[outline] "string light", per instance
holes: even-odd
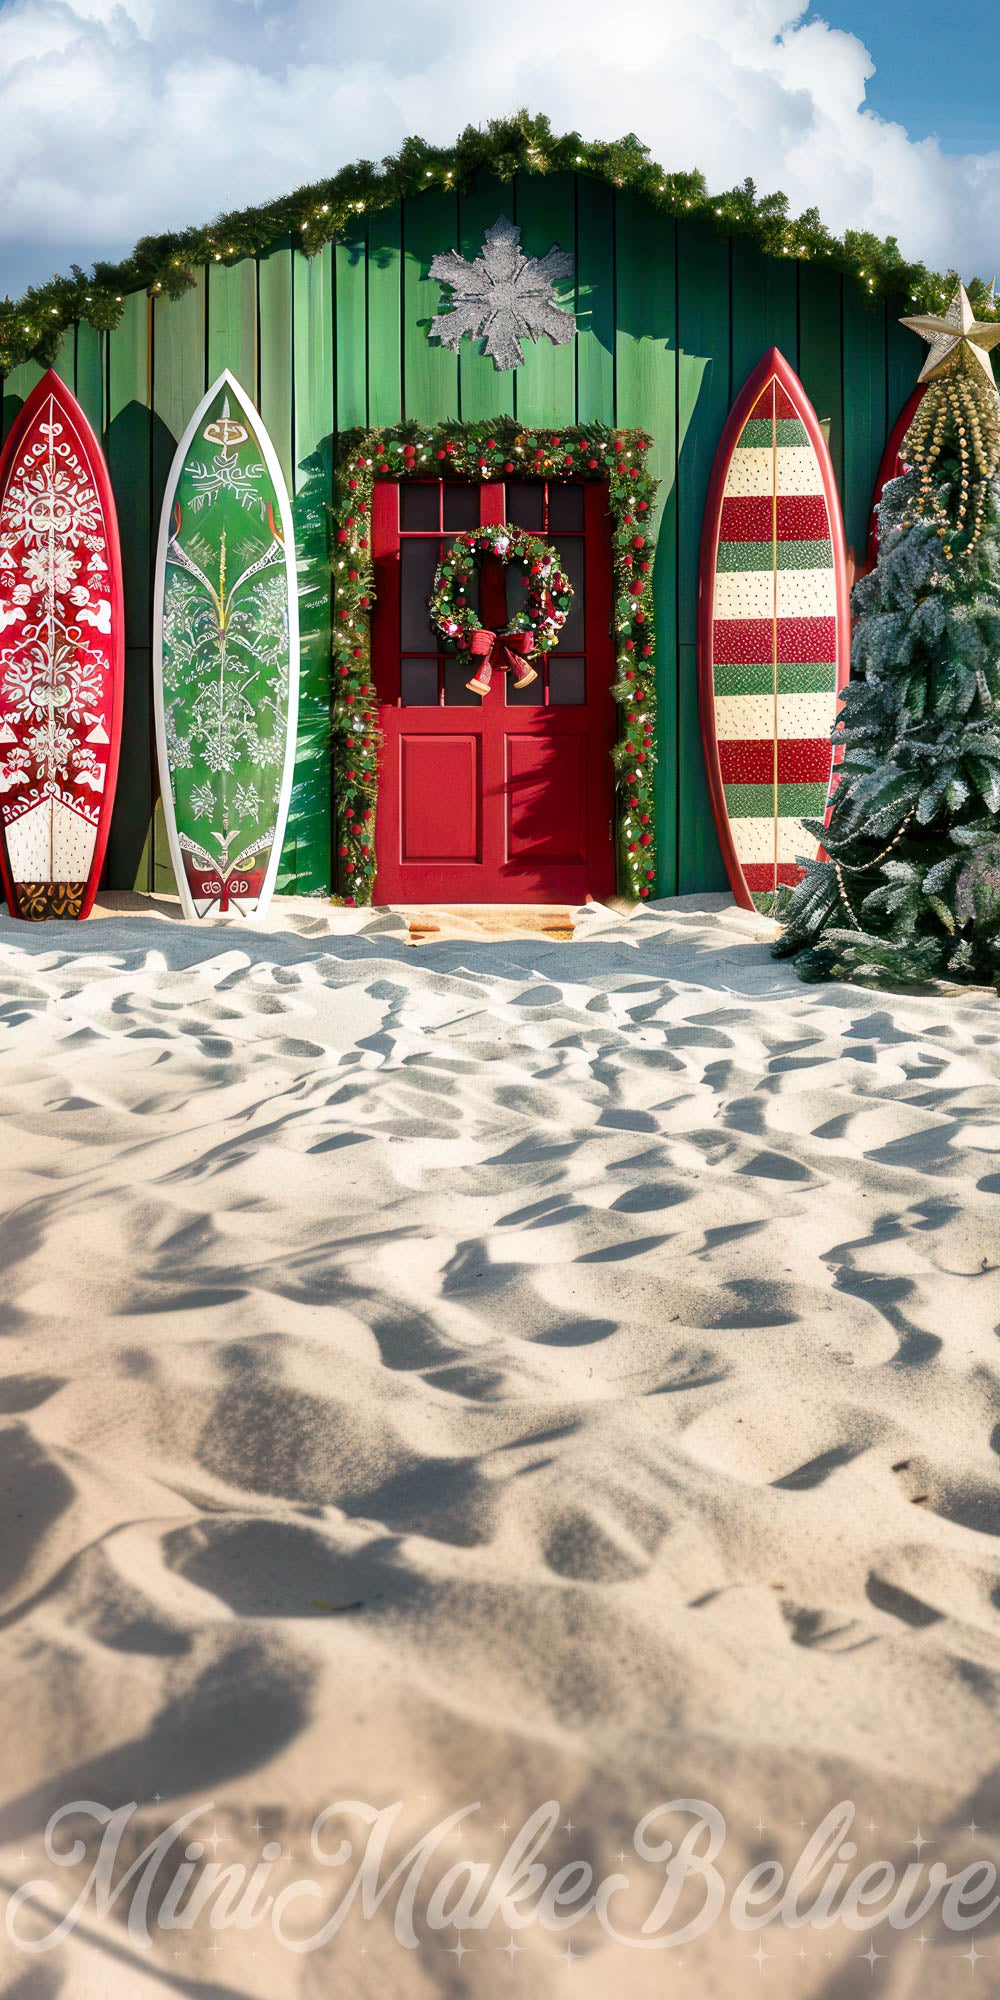
[[[902,263],[895,251],[878,249],[879,267],[857,267],[846,243],[823,232],[823,240],[812,245],[775,243],[774,217],[763,204],[740,197],[739,207],[744,222],[755,230],[764,254],[836,257],[846,273],[854,269],[869,296],[907,291],[913,305],[947,298],[939,276]],[[448,169],[441,160],[424,169],[420,185],[428,188],[437,177],[450,189],[458,176],[473,173],[488,162],[490,151],[513,155],[514,167],[546,172],[567,144],[542,125],[526,128],[516,121],[499,121],[459,139],[450,156],[456,164]],[[563,156],[620,188],[632,183],[640,193],[665,193],[672,185],[683,213],[711,206],[719,218],[726,216],[726,202],[701,193],[680,198],[679,176],[672,179],[629,139],[614,148]],[[306,191],[303,228],[314,245],[319,232],[311,232],[310,220],[330,216],[339,202],[341,215],[364,213],[369,201],[383,209],[412,192],[412,163],[404,153],[374,173],[371,195],[357,200],[358,168],[348,166],[334,182],[337,202],[319,201],[320,187]],[[34,321],[17,322],[17,311],[37,311],[51,317],[55,299],[57,317],[66,312],[59,293],[44,287],[32,297],[19,300],[0,312],[0,327],[9,354],[8,367],[32,358],[41,331]],[[264,255],[288,228],[288,202],[279,202],[261,214],[248,211],[238,220],[253,235],[255,253]],[[210,231],[205,231],[198,256],[164,253],[164,268],[180,269],[187,263],[224,260]],[[163,287],[163,273],[148,273],[147,288]],[[984,292],[989,313],[1000,316],[1000,303]],[[132,283],[134,259],[120,267]],[[234,257],[241,253],[232,243],[223,254]],[[69,281],[56,280],[52,283],[60,288]],[[121,293],[113,301],[123,304]]]

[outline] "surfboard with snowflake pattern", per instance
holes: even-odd
[[[114,499],[100,446],[77,400],[55,372],[48,370],[18,413],[0,455],[0,873],[9,911],[22,919],[85,918],[93,906],[107,845],[121,738],[124,662],[124,627],[121,561]]]
[[[168,845],[184,913],[191,919],[234,912],[247,916],[263,913],[274,889],[290,802],[298,709],[298,616],[293,526],[288,494],[273,445],[259,415],[236,379],[226,370],[203,398],[178,446],[164,494],[155,573],[153,675],[158,764]]]
[[[718,834],[734,897],[744,907],[771,912],[779,889],[801,878],[800,858],[813,858],[819,849],[801,822],[826,817],[833,773],[832,729],[850,664],[849,596],[842,517],[828,445],[802,384],[777,349],[771,349],[751,375],[730,414],[716,456],[704,521],[700,579],[700,688],[703,742]]]

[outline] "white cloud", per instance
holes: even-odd
[[[606,139],[634,129],[667,168],[701,167],[716,188],[752,175],[762,191],[783,187],[796,210],[814,203],[832,228],[863,227],[898,236],[905,254],[991,276],[1000,215],[1000,155],[949,157],[864,108],[872,63],[861,41],[780,0],[614,0],[612,39],[606,0],[508,0],[504,8],[457,9],[453,0],[382,0],[378,8],[332,0],[0,0],[0,292],[44,275],[67,258],[122,253],[138,235],[207,219],[217,211],[276,196],[362,156],[379,158],[412,132],[445,143],[465,124],[508,113],[521,104],[549,113],[555,127]]]

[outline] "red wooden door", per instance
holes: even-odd
[[[377,596],[371,650],[383,738],[377,823],[375,900],[381,902],[583,901],[615,890],[612,746],[614,739],[611,536],[606,494],[602,485],[512,481],[482,485],[410,480],[376,482],[373,509],[373,551]],[[539,679],[520,692],[499,672],[484,699],[466,689],[475,667],[467,655],[443,654],[428,621],[426,602],[439,556],[454,533],[508,519],[554,543],[575,590],[571,611],[555,653],[534,663]],[[480,617],[495,630],[520,602],[521,576],[489,561],[478,576]]]

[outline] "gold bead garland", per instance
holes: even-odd
[[[956,556],[955,538],[968,537],[960,554],[963,560],[971,554],[982,533],[986,501],[991,482],[1000,464],[1000,400],[991,385],[964,371],[956,371],[931,381],[903,441],[901,457],[918,469],[920,475],[914,519],[921,518],[935,526],[948,562]],[[952,436],[957,440],[959,460],[959,499],[954,521],[950,523],[934,492],[934,474]]]

